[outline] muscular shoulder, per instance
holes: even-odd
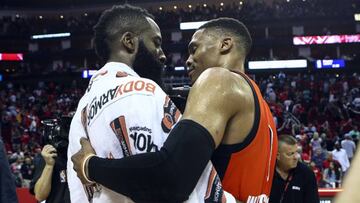
[[[194,86],[198,86],[206,84],[207,85],[215,86],[220,87],[224,86],[233,82],[235,82],[234,79],[232,72],[229,71],[229,70],[219,67],[214,67],[206,70],[202,73],[196,81],[194,85]]]
[[[245,106],[244,103],[248,103],[243,100],[245,94],[242,88],[242,83],[238,81],[240,76],[233,73],[226,69],[214,67],[215,68],[210,68],[203,72],[191,88],[187,102],[187,106],[186,108],[192,112],[200,113],[204,111],[206,112],[210,109],[221,109],[223,113],[230,115],[234,115],[236,113]],[[184,112],[187,114],[187,111]]]
[[[223,68],[217,67],[213,67],[215,68],[210,68],[204,71],[197,80],[192,87],[191,92],[201,92],[201,94],[211,94],[215,97],[219,99],[224,99],[226,103],[232,102],[238,105],[248,94],[251,90],[248,84],[244,79],[244,78],[235,73]]]

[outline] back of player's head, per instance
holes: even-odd
[[[231,36],[235,38],[238,43],[240,48],[245,56],[249,53],[252,45],[252,39],[250,34],[247,28],[243,23],[238,20],[231,18],[221,17],[223,18],[219,18],[211,20],[206,23],[200,27],[199,26],[199,30],[204,29],[207,31],[211,31],[218,32],[215,34],[218,34],[226,36]]]
[[[103,60],[108,60],[110,53],[110,45],[119,37],[126,32],[131,32],[138,35],[139,34],[150,27],[149,23],[145,17],[153,18],[154,17],[144,9],[125,4],[126,5],[118,5],[114,6],[110,9],[104,11],[101,15],[97,23],[93,28],[94,32],[93,44],[97,55]]]

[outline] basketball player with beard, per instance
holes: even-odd
[[[111,159],[118,159],[141,153],[159,151],[172,128],[180,118],[180,112],[161,88],[161,75],[164,63],[166,59],[161,47],[161,31],[148,12],[140,8],[127,5],[117,6],[103,12],[98,22],[94,28],[95,33],[94,38],[95,51],[106,63],[91,79],[86,92],[79,102],[77,110],[70,126],[68,156],[70,157],[80,150],[80,138],[88,137],[94,150],[92,154],[84,159],[88,159],[95,155],[99,157]],[[174,187],[163,188],[162,182],[167,180],[160,176],[145,176],[146,182],[156,184],[150,188],[145,184],[128,184],[121,194],[114,191],[113,186],[119,183],[108,174],[110,185],[100,185],[86,178],[80,180],[73,169],[73,163],[69,159],[67,166],[71,202],[127,202],[181,202],[185,201],[190,202],[234,202],[234,198],[222,189],[220,180],[209,159],[202,163],[201,173],[194,173],[190,182],[180,182],[181,186],[186,189],[186,195],[175,193],[180,189],[174,181]],[[201,157],[210,154],[199,146],[198,153]],[[139,162],[138,167],[156,164],[155,162]],[[142,174],[138,174],[137,178],[144,178]],[[192,172],[184,170],[184,174]],[[213,144],[211,139],[208,144]]]

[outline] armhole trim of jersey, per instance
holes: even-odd
[[[227,153],[229,154],[241,151],[245,148],[253,141],[256,136],[258,129],[258,128],[260,121],[261,115],[259,99],[255,89],[248,77],[243,73],[235,71],[231,71],[238,74],[244,78],[247,82],[251,88],[253,94],[255,105],[255,111],[254,122],[252,127],[249,133],[243,142],[237,144],[225,145],[227,144],[222,144],[215,150],[221,153]]]

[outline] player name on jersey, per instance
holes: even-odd
[[[114,99],[124,95],[135,91],[139,92],[143,91],[148,92],[154,94],[156,87],[155,85],[149,82],[146,82],[142,80],[134,80],[128,82],[124,84],[119,85],[112,89],[110,89],[104,93],[99,97],[98,96],[94,97],[91,103],[88,112],[88,121],[87,125],[88,125],[92,122],[91,121],[104,106],[110,101],[114,100]]]

